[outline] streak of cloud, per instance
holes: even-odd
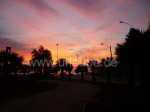
[[[45,14],[43,13],[47,14],[45,13],[49,14],[48,13],[55,15],[59,15],[60,14],[56,9],[51,6],[49,5],[51,4],[47,4],[45,0],[12,0],[12,2],[13,2],[24,7],[28,9],[29,8],[36,12],[37,13]]]
[[[88,18],[89,19],[96,20],[100,20],[101,17],[102,19],[103,13],[105,10],[107,6],[105,2],[102,0],[60,0],[60,1],[70,8],[74,11],[75,11],[80,14],[80,15]]]
[[[28,51],[27,45],[20,42],[18,42],[14,40],[7,38],[0,38],[0,47],[1,49],[5,49],[5,47],[11,47],[16,50],[19,51],[23,51],[21,50],[25,51]]]

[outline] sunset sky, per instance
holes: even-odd
[[[31,57],[30,53],[32,49],[42,45],[47,49],[51,50],[52,54],[54,60],[56,60],[56,54],[57,49],[56,44],[59,43],[59,58],[66,58],[73,57],[75,60],[78,51],[80,57],[83,58],[90,56],[103,58],[109,56],[109,50],[106,46],[101,46],[100,43],[102,42],[113,47],[113,53],[115,47],[117,43],[122,42],[128,32],[130,28],[128,25],[119,23],[120,20],[127,22],[131,24],[136,28],[139,28],[145,30],[150,20],[150,0],[0,0],[0,49],[2,50],[7,46],[11,46],[13,51],[15,51],[21,55],[23,55],[25,59],[24,63],[28,63],[28,62]],[[69,50],[74,48],[74,51]]]

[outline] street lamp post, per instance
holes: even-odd
[[[111,60],[111,62],[113,58],[112,55],[112,49],[110,45],[110,50]]]
[[[55,44],[57,45],[57,62],[58,60],[58,48],[59,44]]]
[[[100,44],[103,45],[109,48],[110,50],[110,56],[111,62],[113,58],[112,55],[112,50],[111,46],[108,46],[103,43]]]
[[[133,25],[130,24],[126,22],[120,21],[119,23],[127,24],[128,25],[132,28],[133,28]]]
[[[109,66],[107,76],[107,83],[110,84],[111,82],[111,67],[113,66]],[[103,43],[100,44],[103,45],[109,48],[110,50],[110,60],[109,64],[111,65],[112,63],[112,59],[113,59],[112,55],[112,51],[111,46],[108,46]]]
[[[77,52],[77,66],[78,64],[78,57],[79,57]]]

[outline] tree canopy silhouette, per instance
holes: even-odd
[[[84,73],[85,75],[88,71],[88,67],[87,66],[83,64],[79,64],[76,68],[75,72],[76,70],[76,73],[81,73],[81,79],[83,82],[84,78]]]
[[[69,63],[68,63],[66,67],[66,71],[68,72],[69,78],[70,80],[71,78],[71,72],[73,69],[73,65]]]
[[[132,92],[134,85],[135,74],[134,73],[135,70],[140,69],[142,71],[140,76],[141,78],[141,82],[142,88],[147,88],[144,90],[148,90],[147,85],[149,85],[149,81],[148,80],[150,77],[148,74],[149,72],[149,67],[148,63],[150,63],[150,58],[149,60],[150,54],[150,46],[149,48],[150,42],[150,23],[148,27],[145,31],[140,31],[139,29],[131,28],[123,43],[117,45],[116,50],[117,60],[119,61],[120,65],[127,67],[129,70],[129,87]]]
[[[47,73],[50,67],[51,69],[53,61],[52,59],[52,55],[50,50],[46,49],[42,46],[40,46],[37,50],[36,48],[32,50],[31,55],[32,53],[32,60],[31,58],[30,63],[31,67],[33,67],[35,72],[38,73],[42,74],[43,73]]]
[[[15,53],[8,54],[4,51],[1,51],[0,54],[0,65],[1,73],[7,73],[5,72],[9,73],[13,73],[17,74],[19,67],[21,67],[23,61],[23,57],[18,55],[19,54]]]
[[[57,69],[60,70],[61,70],[61,78],[64,79],[64,71],[66,70],[67,64],[67,60],[63,58],[62,58],[58,60],[56,64]]]
[[[99,65],[99,62],[95,60],[92,60],[88,62],[88,65],[92,72],[92,75],[93,81],[96,81],[96,73],[98,69]]]

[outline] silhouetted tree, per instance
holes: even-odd
[[[31,73],[30,72],[30,66],[25,64],[23,66],[22,64],[21,71],[24,75]]]
[[[112,69],[111,62],[111,58],[107,57],[108,58],[102,58],[99,66],[100,72],[102,75],[103,73],[106,78],[107,76],[107,83],[110,84],[111,82],[111,77]],[[113,60],[113,59],[112,58],[112,60]]]
[[[47,49],[46,49],[42,46],[41,46],[37,49],[33,49],[31,53],[32,55],[32,59],[30,61],[30,65],[33,69],[34,68],[35,73],[39,73],[42,74],[43,73],[48,74],[49,69],[52,67],[53,60],[52,59],[51,51]]]
[[[88,72],[88,67],[85,65],[82,64],[78,65],[75,71],[79,73],[81,73],[81,79],[83,82],[84,78],[84,74]]]
[[[57,75],[59,71],[58,67],[55,65],[54,67],[53,65],[51,72],[55,75]]]
[[[135,77],[134,70],[136,70],[138,66],[138,68],[142,69],[141,79],[141,83],[143,87],[141,88],[145,88],[146,86],[146,90],[148,90],[148,87],[146,85],[150,84],[149,83],[148,78],[149,80],[150,76],[145,72],[149,72],[149,67],[148,63],[150,62],[149,58],[150,56],[149,48],[150,49],[149,45],[150,43],[150,24],[146,31],[140,31],[139,29],[131,28],[128,34],[123,43],[117,45],[116,51],[117,59],[120,63],[120,65],[124,65],[124,66],[128,67],[130,73],[129,76],[129,89],[132,94],[134,87],[134,81]]]
[[[79,72],[79,68],[78,70],[76,67],[75,72],[77,75],[78,77]]]
[[[106,70],[105,63],[106,59],[104,58],[102,58],[100,63],[98,64],[100,64],[99,69],[98,73],[99,71],[99,74],[105,74],[106,76]]]
[[[69,81],[71,78],[71,72],[73,68],[73,65],[71,64],[67,64],[66,68],[66,72],[67,70],[69,77]]]
[[[118,44],[116,50],[117,58],[120,63],[120,64],[125,65],[128,67],[129,71],[129,89],[131,92],[134,88],[134,66],[135,68],[136,64],[139,64],[139,58],[140,60],[139,56],[140,54],[139,52],[141,49],[142,36],[142,32],[141,31],[137,29],[131,28],[126,38],[125,37],[125,42],[121,44]]]
[[[66,70],[67,64],[67,60],[63,58],[62,58],[58,60],[56,64],[57,69],[61,70],[61,79],[64,79],[64,71]]]
[[[0,54],[0,72],[3,73],[4,73],[4,69],[6,65],[6,52],[5,51],[1,51]]]
[[[87,75],[88,73],[88,66],[86,65],[84,65],[84,74]]]
[[[88,65],[92,72],[92,78],[95,83],[96,79],[96,73],[99,65],[98,61],[94,60],[91,61],[90,62],[89,60]]]
[[[1,51],[0,54],[0,60],[1,72],[3,73],[7,73],[5,72],[9,73],[13,73],[17,74],[17,73],[19,69],[19,67],[21,67],[22,66],[23,58],[24,57],[20,56],[16,53],[12,53],[8,55],[5,51]],[[7,56],[7,61],[6,59]]]

